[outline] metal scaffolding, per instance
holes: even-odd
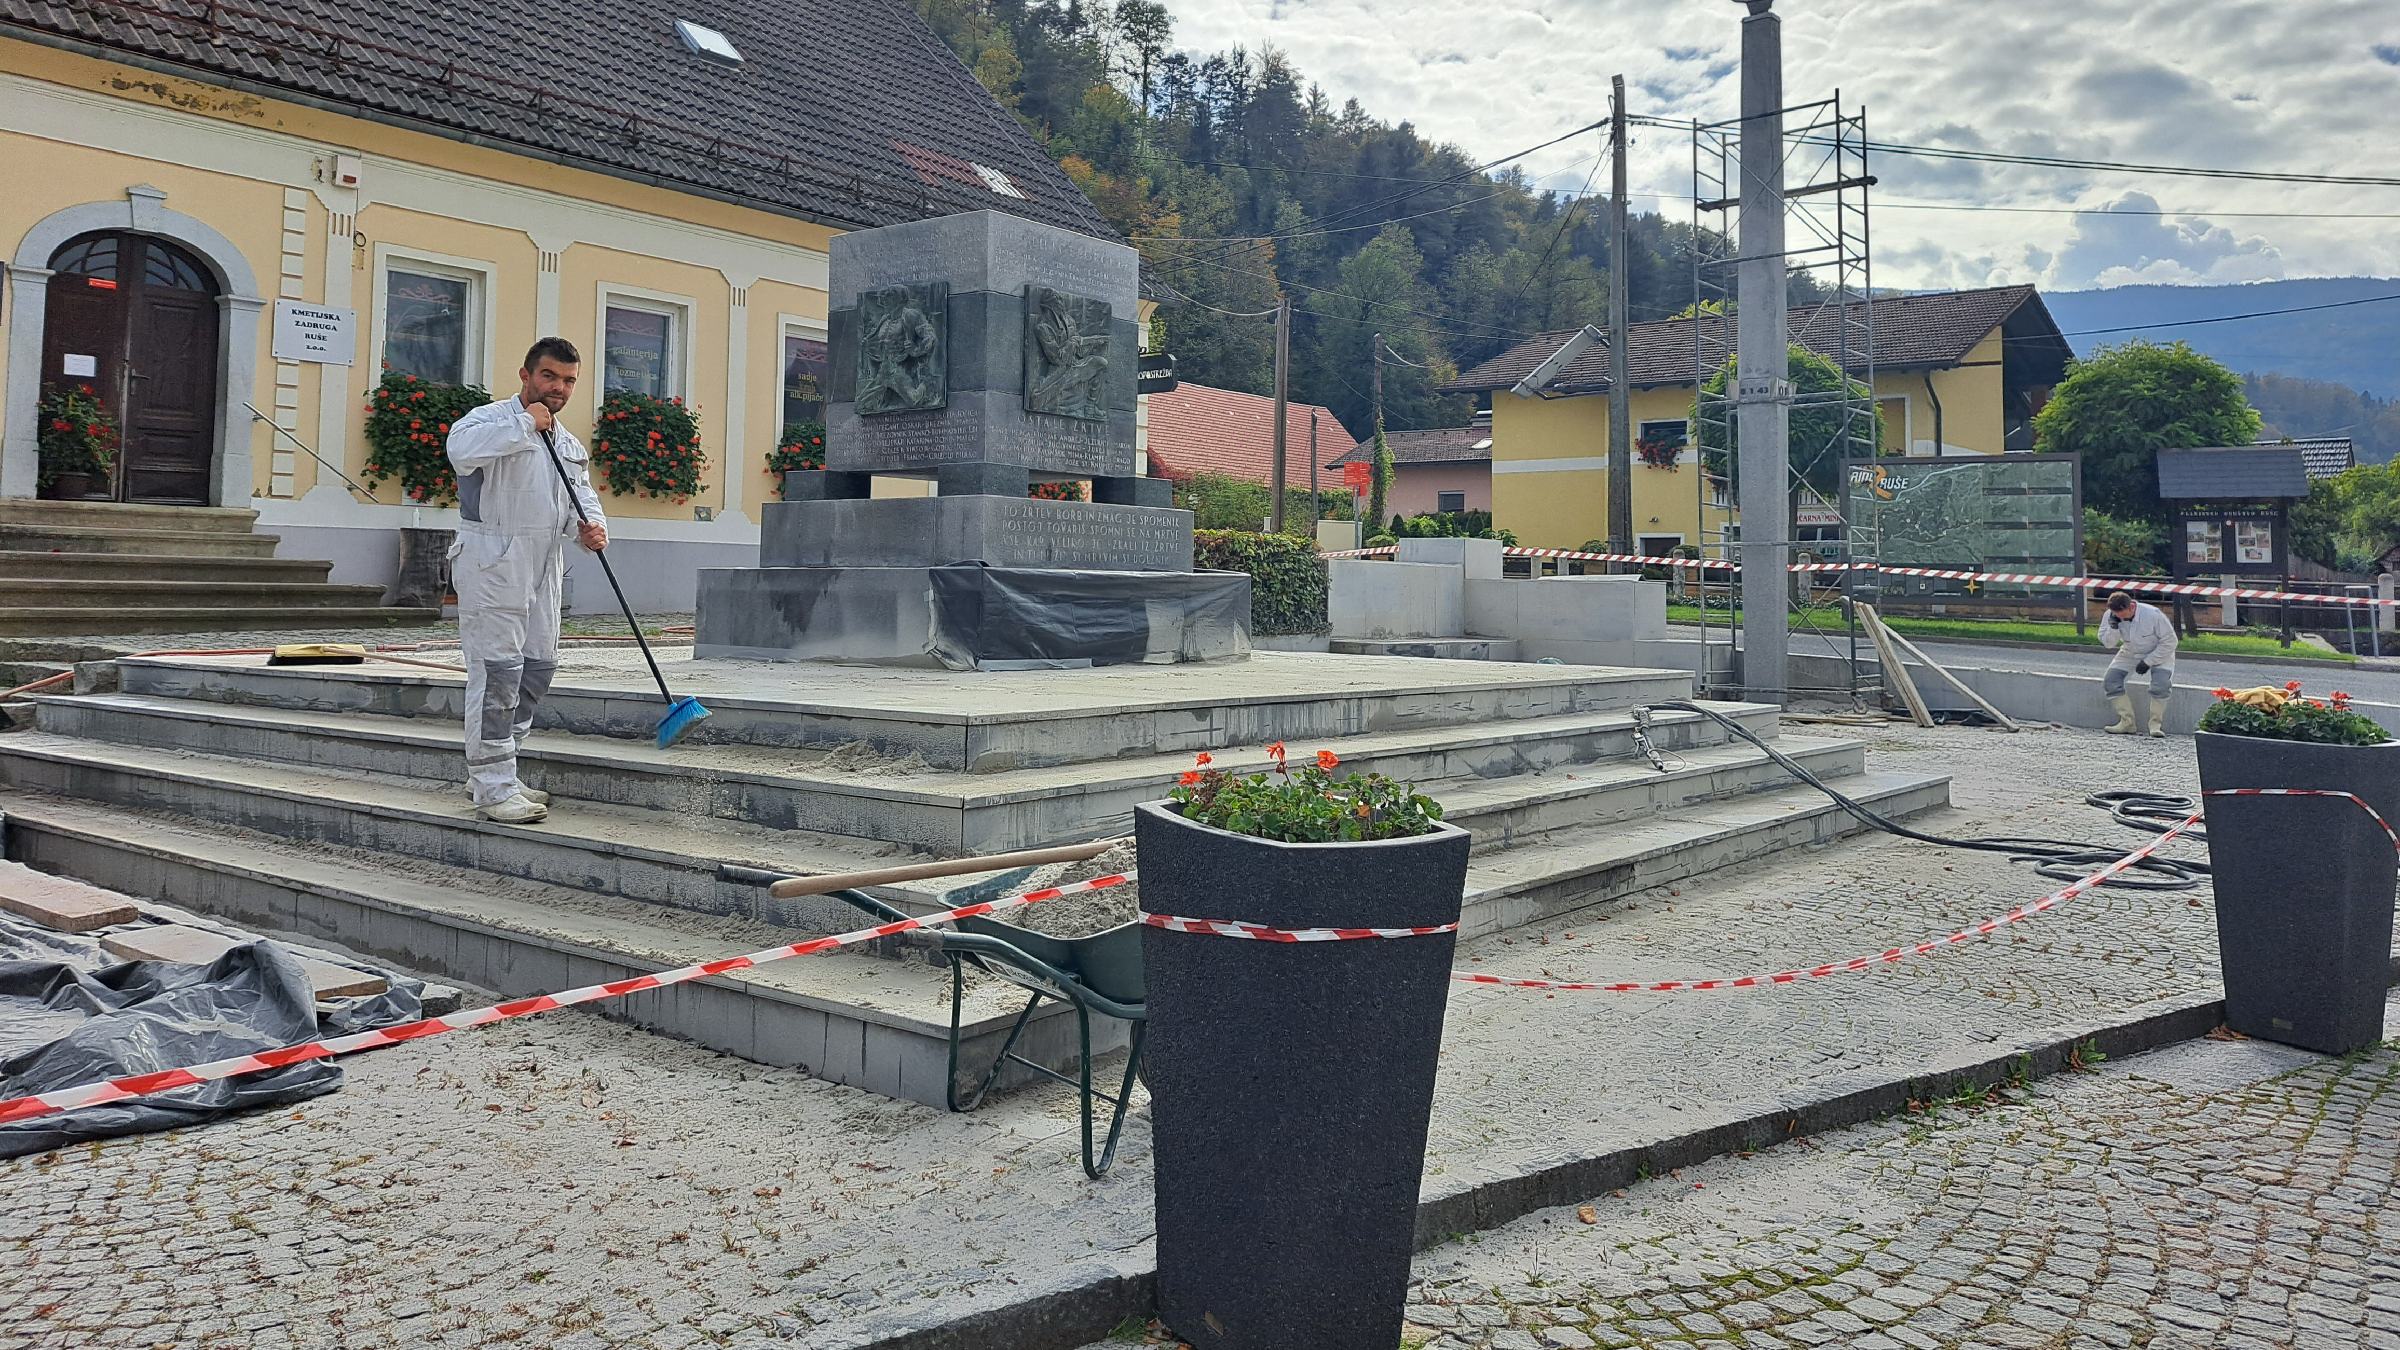
[[[1844,377],[1833,391],[1784,391],[1794,444],[1810,449],[1809,459],[1790,468],[1794,512],[1782,525],[1819,536],[1794,542],[1826,563],[1875,562],[1873,521],[1848,521],[1839,477],[1844,460],[1873,458],[1879,451],[1870,255],[1868,146],[1865,113],[1845,110],[1839,91],[1828,100],[1785,106],[1781,190],[1756,194],[1779,199],[1789,228],[1783,263],[1796,280],[1789,290],[1811,298],[1788,308],[1788,338],[1836,364]],[[1710,384],[1735,358],[1737,281],[1743,186],[1739,140],[1747,117],[1692,127],[1693,227],[1691,241],[1696,386],[1694,439],[1702,450],[1698,482],[1701,557],[1734,565],[1740,526],[1731,523],[1732,503],[1739,500],[1735,380]],[[1849,676],[1837,686],[1792,680],[1792,693],[1846,694],[1854,700],[1881,699],[1880,677],[1860,660],[1870,655],[1854,604],[1874,601],[1875,572],[1846,566],[1829,574],[1795,571],[1789,593],[1796,608],[1793,650],[1843,656]],[[1700,681],[1704,694],[1718,683],[1710,663],[1712,596],[1726,601],[1725,641],[1732,642],[1734,586],[1701,585]],[[1734,574],[1712,567],[1699,574],[1713,583]],[[1811,475],[1835,485],[1830,494],[1809,485]],[[1773,176],[1761,174],[1751,186],[1771,185]]]

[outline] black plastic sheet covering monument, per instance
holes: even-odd
[[[294,957],[272,943],[257,940],[229,949],[208,966],[113,959],[91,938],[64,935],[0,916],[0,1099],[77,1086],[109,1078],[188,1066],[415,1018],[421,1007],[421,984],[388,975],[392,988],[380,996],[336,1002],[321,1019],[308,976]],[[343,1071],[331,1062],[313,1061],[266,1072],[0,1125],[0,1157],[15,1157],[98,1139],[176,1128],[237,1111],[287,1104],[335,1091]]]
[[[1213,655],[1238,656],[1247,651],[1252,582],[1246,573],[1140,573],[979,567],[968,565],[929,569],[933,600],[934,646],[940,661],[954,669],[1106,665],[1200,659]],[[1194,650],[1197,643],[1219,648],[1238,635],[1239,650]]]

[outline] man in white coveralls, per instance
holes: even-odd
[[[599,551],[608,541],[600,500],[590,485],[588,450],[555,419],[574,391],[581,357],[569,341],[553,335],[536,342],[525,357],[519,395],[479,407],[453,423],[446,452],[457,474],[461,529],[451,555],[467,675],[464,721],[469,790],[478,815],[505,824],[531,824],[547,819],[548,795],[526,788],[517,775],[517,753],[557,669],[565,540],[572,532],[585,550]],[[551,437],[568,482],[563,482],[544,440]],[[578,525],[574,500],[579,500],[590,523]]]

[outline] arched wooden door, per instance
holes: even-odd
[[[132,233],[100,233],[74,238],[52,255],[44,338],[43,384],[88,383],[118,420],[122,443],[115,474],[101,495],[114,501],[208,505],[218,410],[219,289],[209,270],[190,253],[164,240]]]

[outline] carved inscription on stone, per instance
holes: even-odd
[[[1155,516],[1125,507],[1093,512],[1053,509],[1056,504],[1026,503],[1000,508],[989,527],[994,544],[1014,544],[1062,563],[1111,563],[1181,556],[1190,546],[1190,533],[1184,517],[1162,513]]]
[[[861,416],[943,408],[946,403],[948,282],[891,286],[862,293],[858,306],[859,324],[856,410]]]
[[[1024,404],[1026,411],[1101,422],[1108,417],[1106,380],[1111,358],[1109,354],[1111,307],[1106,301],[1071,295],[1040,285],[1025,287],[1025,379]]]

